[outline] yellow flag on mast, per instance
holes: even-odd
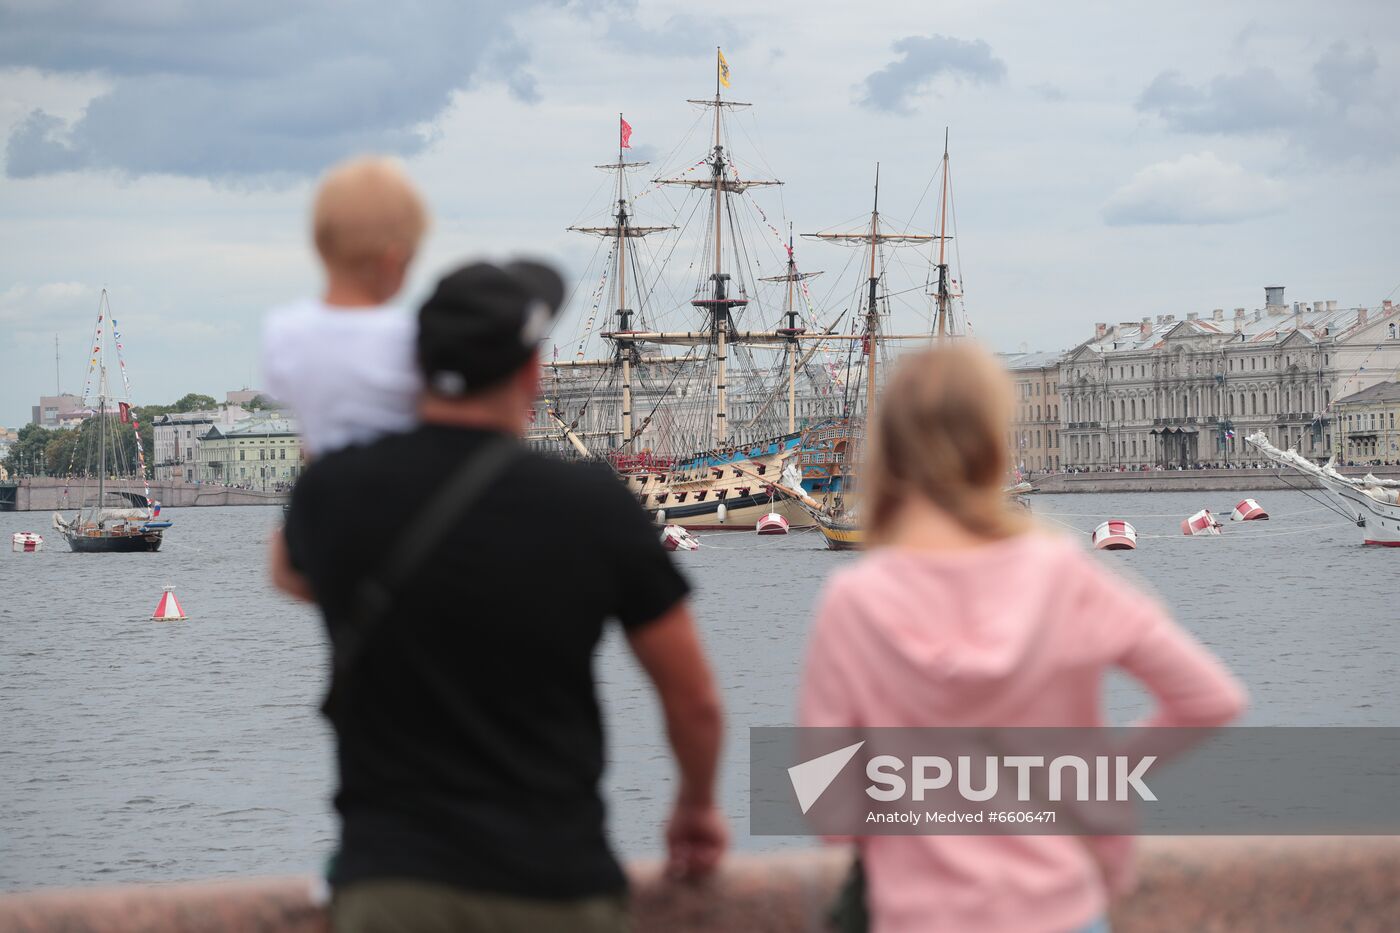
[[[730,87],[730,74],[729,67],[726,60],[721,51],[717,48],[718,62],[718,74],[720,83],[726,88]]]

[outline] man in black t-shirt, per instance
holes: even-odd
[[[658,692],[679,773],[679,788],[666,836],[672,874],[693,877],[712,871],[727,846],[727,830],[713,799],[721,727],[718,699],[685,602],[687,588],[642,509],[607,467],[551,459],[517,446],[397,591],[368,633],[358,633],[358,588],[365,577],[377,577],[418,516],[465,460],[523,430],[540,386],[536,345],[562,300],[562,281],[543,265],[467,266],[444,278],[419,313],[418,357],[425,384],[417,430],[327,455],[310,466],[296,486],[284,533],[274,537],[273,575],[281,589],[320,604],[338,663],[358,643],[328,711],[336,736],[342,834],[331,875],[336,930],[616,930],[626,928],[624,876],[607,843],[598,784],[604,765],[603,730],[591,668],[606,620],[615,617]]]

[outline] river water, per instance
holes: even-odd
[[[324,677],[325,649],[315,611],[278,596],[264,582],[263,549],[281,510],[247,507],[168,510],[175,524],[157,555],[75,555],[46,527],[48,514],[0,512],[0,705],[0,889],[316,871],[332,849],[335,829],[328,799],[333,780],[329,734],[314,711]],[[1176,531],[1181,518],[1204,506],[1228,516],[1235,493],[1192,493],[1038,496],[1033,505],[1047,524],[1086,532],[1105,517],[1129,519],[1143,536],[1138,551],[1099,555],[1154,588],[1190,629],[1227,660],[1253,693],[1248,723],[1262,725],[1399,725],[1396,580],[1400,550],[1361,547],[1359,531],[1299,492],[1262,495],[1273,520],[1228,528],[1221,538],[1184,538]],[[776,539],[733,533],[704,537],[705,549],[678,555],[696,588],[696,611],[725,697],[729,724],[723,794],[740,849],[803,843],[746,836],[747,727],[790,724],[809,610],[824,576],[854,556],[827,552],[809,532]],[[657,853],[672,773],[655,704],[619,639],[611,637],[597,659],[610,735],[607,787],[617,848],[628,858]],[[173,584],[190,621],[160,624],[148,620],[165,584]],[[1124,722],[1144,705],[1132,686],[1115,681],[1108,692],[1114,718]],[[29,529],[45,533],[50,550],[28,555],[8,553],[10,533]]]

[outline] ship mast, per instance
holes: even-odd
[[[732,336],[743,340],[745,335],[734,333],[733,309],[748,305],[747,299],[730,297],[728,286],[730,279],[723,266],[723,221],[726,210],[725,195],[741,193],[750,187],[782,184],[775,180],[752,180],[726,177],[726,170],[733,162],[726,155],[722,134],[722,109],[748,107],[747,103],[723,100],[722,92],[724,78],[722,53],[717,49],[715,76],[715,93],[713,99],[690,99],[689,103],[714,108],[713,141],[709,165],[711,170],[709,179],[670,178],[654,180],[658,184],[681,185],[710,189],[712,202],[713,244],[712,269],[708,296],[697,296],[690,304],[706,313],[709,338],[715,347],[716,373],[716,410],[712,436],[715,448],[726,446],[729,438],[728,415],[727,356]],[[669,335],[657,335],[653,342],[665,342]]]
[[[99,360],[100,369],[99,386],[99,408],[98,412],[99,422],[99,458],[98,491],[95,509],[99,514],[104,505],[105,500],[106,458],[106,441],[107,419],[106,411],[107,375],[105,361]]]
[[[869,288],[865,348],[867,356],[867,397],[865,415],[867,425],[873,425],[876,395],[876,373],[877,363],[876,342],[878,331],[877,285],[879,280],[877,272],[876,259],[878,248],[878,225],[879,165],[877,161],[876,170],[870,236],[870,264],[868,284]]]
[[[942,189],[938,246],[937,326],[936,333],[940,341],[946,339],[948,335],[949,291],[948,286],[948,267],[945,259],[947,214],[949,190],[949,171],[948,130],[945,126],[945,147],[942,160]]]
[[[868,274],[868,295],[864,332],[860,337],[867,360],[865,420],[870,425],[874,414],[877,392],[877,351],[882,339],[879,330],[878,287],[880,276],[877,257],[880,246],[887,243],[898,245],[916,244],[934,240],[934,235],[885,233],[881,230],[878,204],[879,190],[879,166],[877,162],[876,168],[873,205],[869,227],[864,232],[838,233],[815,233],[803,234],[808,238],[868,247],[870,254]],[[898,339],[907,339],[903,334]]]
[[[648,165],[645,161],[627,162],[624,157],[625,141],[623,131],[623,116],[619,113],[618,157],[616,162],[597,166],[601,170],[617,172],[615,212],[612,225],[599,227],[573,226],[568,230],[616,239],[617,330],[602,335],[616,344],[613,359],[598,362],[619,367],[621,373],[620,438],[618,450],[626,452],[634,438],[632,411],[632,365],[641,362],[635,344],[632,317],[636,312],[627,306],[627,278],[628,240],[675,228],[671,226],[634,226],[628,211],[624,172]],[[596,361],[578,361],[587,364]]]
[[[631,330],[629,321],[631,314],[626,305],[626,253],[628,218],[623,190],[624,139],[622,133],[623,114],[619,113],[619,136],[617,184],[617,212],[616,217],[618,303],[619,332],[625,333]],[[621,405],[621,442],[618,449],[625,452],[631,444],[632,432],[631,363],[635,350],[632,342],[619,339],[617,343],[617,353],[621,361],[622,390]]]
[[[775,332],[784,338],[787,368],[788,434],[796,432],[795,401],[795,387],[799,338],[806,333],[806,329],[798,325],[795,298],[796,282],[822,274],[818,272],[797,272],[792,227],[790,223],[789,241],[786,246],[787,254],[786,271],[784,275],[761,278],[761,282],[787,282],[784,308],[785,324]]]
[[[714,157],[712,163],[712,172],[714,181],[713,206],[714,211],[713,222],[714,232],[713,261],[714,305],[712,309],[712,326],[716,341],[717,375],[717,404],[715,434],[715,447],[722,447],[728,439],[726,385],[727,339],[730,322],[729,307],[726,303],[725,286],[727,278],[722,271],[722,224],[725,162],[720,133],[721,125],[721,63],[717,49],[714,118]]]

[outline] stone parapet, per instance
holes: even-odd
[[[203,506],[276,505],[288,501],[289,493],[247,489],[237,489],[220,485],[188,483],[181,481],[154,481],[150,484],[151,496],[167,508],[182,508]],[[74,508],[86,498],[96,498],[96,480],[68,480],[50,477],[27,477],[12,485],[12,497],[6,496],[6,510],[21,511],[53,511],[65,508]],[[142,488],[139,481],[123,481],[119,488],[138,491]]]
[[[1138,889],[1115,906],[1112,918],[1114,933],[1276,933],[1347,930],[1356,933],[1400,929],[1400,839],[1387,837],[1178,837],[1142,840]],[[312,878],[275,878],[228,882],[53,890],[0,896],[0,931],[15,933],[60,930],[73,933],[156,933],[163,930],[214,933],[255,930],[267,933],[328,933],[323,886]],[[667,881],[655,863],[636,864],[631,868],[635,929],[671,933],[814,933],[825,929],[824,917],[848,866],[848,854],[839,850],[812,850],[764,855],[737,855],[715,876],[698,885]]]

